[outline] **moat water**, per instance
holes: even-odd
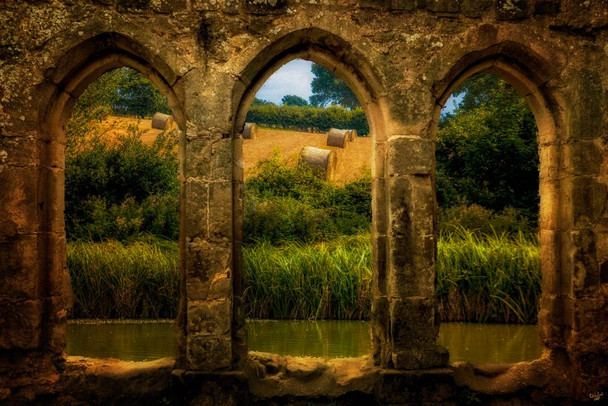
[[[371,339],[369,322],[347,321],[311,321],[247,320],[248,345],[250,350],[297,356],[332,357],[358,357],[369,353]],[[144,361],[175,355],[177,346],[175,325],[171,322],[163,321],[146,322],[130,321],[124,322],[77,321],[68,323],[66,354],[90,357],[113,358],[130,361]],[[450,362],[463,361],[474,363],[510,363],[535,360],[541,356],[542,348],[538,330],[535,325],[483,324],[464,323],[442,323],[438,343],[450,351]]]

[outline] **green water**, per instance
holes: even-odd
[[[248,320],[247,325],[249,349],[253,351],[271,352],[284,355],[330,357],[357,357],[369,353],[370,342],[369,323],[353,321],[296,321]],[[176,355],[176,335],[174,326],[171,322],[121,323],[78,322],[68,324],[66,354],[104,358],[109,357],[133,361],[149,360]],[[470,323],[445,323],[441,325],[438,343],[449,349],[451,362],[464,361],[475,363],[509,363],[534,360],[541,356],[542,350],[537,327],[532,325],[475,324]]]

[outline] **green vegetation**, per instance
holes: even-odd
[[[179,183],[175,134],[162,133],[152,145],[145,145],[136,129],[111,141],[105,140],[95,123],[120,106],[140,104],[133,101],[147,87],[121,69],[102,76],[79,100],[67,129],[66,166],[66,230],[68,238],[68,264],[74,292],[73,317],[140,318],[175,318],[179,293],[178,257],[177,252]],[[462,88],[465,95],[456,112],[442,119],[437,150],[437,185],[440,204],[437,270],[440,313],[443,320],[526,323],[535,321],[540,295],[539,248],[534,234],[538,201],[536,130],[522,100],[510,87],[481,75]],[[305,167],[290,168],[277,156],[259,163],[257,175],[246,181],[244,200],[244,285],[248,317],[368,319],[370,311],[371,260],[369,234],[371,219],[371,179],[369,173],[340,188],[316,177]],[[255,101],[247,120],[288,128],[355,128],[363,135],[369,131],[361,108],[282,106]],[[493,100],[502,100],[499,108]]]
[[[327,241],[343,235],[350,235],[368,231],[371,223],[371,177],[369,173],[364,175],[358,180],[339,187],[318,178],[306,166],[290,167],[276,154],[270,159],[258,163],[258,174],[247,181],[245,186],[244,207],[244,242],[248,244],[263,240],[276,245],[288,241],[312,242]]]
[[[246,316],[251,317],[286,319],[292,318],[369,319],[371,294],[371,254],[368,234],[360,234],[315,244],[292,242],[275,246],[266,241],[246,246],[243,251]],[[465,229],[442,237],[438,241],[437,277],[437,293],[442,321],[455,321],[535,323],[540,297],[539,245],[535,238],[518,234],[515,238],[504,235],[477,236]],[[75,300],[73,313],[74,317],[153,317],[170,318],[175,316],[179,281],[176,243],[138,242],[125,246],[116,242],[95,243],[71,242],[68,249],[68,266],[72,279]]]
[[[345,82],[336,76],[330,71],[318,64],[312,64],[311,71],[314,77],[311,83],[312,96],[310,98],[310,103],[312,106],[323,107],[333,103],[349,109],[354,109],[362,107],[355,95]],[[343,129],[348,127],[339,127]]]
[[[440,207],[445,208],[461,204],[475,204],[496,212],[510,208],[511,212],[517,211],[533,224],[537,222],[539,199],[538,192],[539,186],[537,129],[534,118],[523,97],[505,82],[492,75],[480,74],[469,79],[453,94],[463,96],[454,112],[443,117],[440,124],[436,156],[437,160],[437,194]]]
[[[279,128],[303,131],[307,131],[313,129],[324,132],[332,128],[341,128],[356,129],[359,135],[364,136],[369,133],[369,128],[365,114],[362,108],[350,109],[334,105],[326,108],[320,107],[289,105],[278,106],[272,103],[264,104],[264,100],[252,104],[247,114],[246,121],[256,123],[261,126],[275,128]]]
[[[67,263],[70,274],[74,301],[71,316],[75,318],[176,318],[179,295],[179,267],[176,242],[153,240],[148,242],[142,241],[124,245],[116,241],[97,243],[78,241],[68,242]]]

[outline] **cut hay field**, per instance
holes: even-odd
[[[243,155],[245,167],[244,175],[246,179],[256,174],[256,166],[259,161],[271,158],[274,151],[278,151],[281,157],[287,160],[290,165],[296,165],[299,155],[303,147],[308,146],[334,150],[337,155],[337,165],[335,174],[334,183],[339,185],[356,180],[362,176],[364,172],[371,168],[371,137],[359,137],[345,148],[331,147],[326,146],[327,133],[313,133],[276,129],[268,129],[260,128],[255,139],[251,140],[243,140]],[[109,140],[113,140],[118,136],[127,134],[129,126],[135,126],[141,131],[145,131],[141,140],[147,145],[152,143],[161,130],[151,128],[151,119],[141,119],[134,117],[125,117],[109,116],[100,125],[102,134]]]

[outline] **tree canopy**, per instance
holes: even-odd
[[[323,107],[329,104],[336,104],[353,109],[361,106],[355,95],[345,82],[338,78],[331,72],[319,64],[313,64],[311,70],[314,76],[311,85],[313,95],[309,99],[311,106]]]
[[[447,207],[460,203],[474,203],[496,211],[511,207],[521,210],[527,217],[535,219],[538,213],[539,195],[537,127],[533,116],[523,97],[507,83],[490,74],[478,74],[466,82],[453,93],[463,96],[455,111],[444,116],[441,120],[437,146],[437,184],[439,205]]]
[[[307,106],[309,105],[308,101],[307,101],[301,97],[296,95],[284,95],[281,101],[283,105],[298,106]]]

